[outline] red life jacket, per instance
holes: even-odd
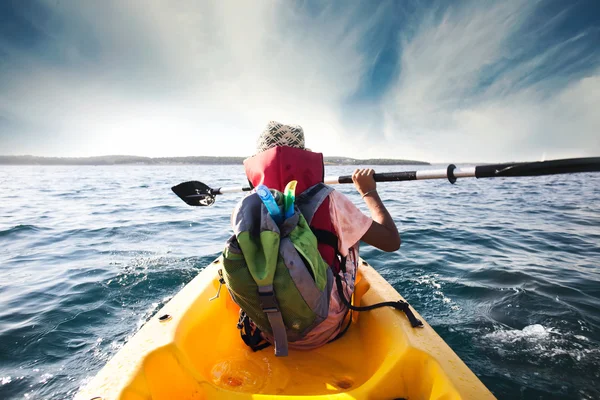
[[[263,184],[272,189],[283,191],[289,181],[297,180],[296,193],[300,194],[312,186],[324,180],[323,154],[291,147],[282,146],[272,148],[249,158],[244,161],[245,172],[250,184],[254,187]],[[330,202],[328,197],[317,210],[310,224],[312,228],[330,232],[335,235],[335,230],[331,220],[329,206]],[[327,244],[319,243],[318,249],[325,262],[332,267],[335,273],[339,272],[339,264],[334,249]]]

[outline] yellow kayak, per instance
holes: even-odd
[[[426,322],[423,328],[413,328],[404,314],[388,307],[354,314],[350,329],[338,340],[311,351],[290,350],[288,357],[274,357],[272,346],[255,353],[243,343],[236,328],[239,310],[224,286],[217,298],[219,286],[217,270],[220,262],[219,258],[207,267],[179,293],[128,342],[74,399],[98,399],[156,400],[169,399],[332,399],[407,399],[411,400],[424,399],[456,400],[461,399],[494,399],[493,395]],[[367,262],[362,261],[357,278],[354,303],[363,306],[402,298]]]

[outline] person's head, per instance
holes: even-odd
[[[278,146],[284,146],[293,147],[301,149],[305,149],[305,144],[304,133],[302,127],[298,125],[287,125],[274,121],[270,121],[259,137],[257,143],[257,153],[265,151]]]

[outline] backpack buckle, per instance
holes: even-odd
[[[272,313],[279,312],[279,308],[278,303],[273,291],[266,292],[262,292],[261,293],[259,289],[259,298],[262,311],[266,313]]]

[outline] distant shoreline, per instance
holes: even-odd
[[[22,156],[0,156],[0,165],[242,165],[245,157],[230,157],[200,156],[178,157],[146,157],[113,155],[115,156],[79,157],[43,157],[24,155]],[[346,157],[324,157],[324,161],[325,165],[431,165],[430,163],[421,161],[398,159],[357,159]]]

